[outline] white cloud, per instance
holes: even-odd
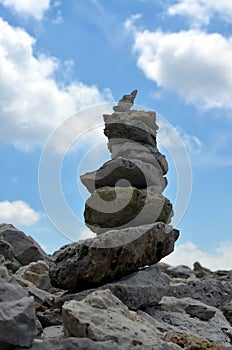
[[[231,253],[232,247],[232,242],[224,242],[219,245],[215,250],[215,252],[210,254],[199,249],[196,245],[191,242],[187,242],[176,247],[173,253],[161,261],[168,263],[173,266],[180,265],[186,265],[192,267],[194,262],[198,261],[205,267],[214,270],[224,269],[231,270],[232,262],[232,257]]]
[[[232,4],[231,0],[219,0],[221,1],[215,0],[178,0],[175,4],[169,7],[168,12],[171,15],[181,15],[186,16],[190,18],[192,24],[196,26],[203,25],[208,25],[211,18],[215,15],[219,15],[222,19],[226,21],[231,22],[232,16]]]
[[[83,240],[95,237],[97,235],[91,231],[87,228],[82,230],[81,230],[79,234],[80,236],[80,240]]]
[[[42,145],[53,130],[68,117],[72,116],[77,111],[93,105],[100,104],[112,98],[110,91],[106,89],[101,93],[95,85],[88,86],[80,82],[75,82],[62,86],[56,82],[53,74],[59,70],[59,62],[56,58],[46,55],[35,55],[33,49],[35,43],[35,39],[22,29],[12,27],[0,18],[0,78],[1,94],[0,117],[1,126],[0,133],[0,140],[23,150],[29,150]],[[80,123],[78,132],[83,131],[84,128],[94,122],[91,118]]]
[[[11,224],[18,225],[29,226],[37,222],[40,218],[40,213],[39,213],[34,210],[26,203],[23,201],[19,200],[17,201],[10,202],[8,201],[4,201],[0,202],[0,222],[13,223]]]
[[[191,103],[201,108],[209,109],[210,108],[232,108],[231,92],[232,88],[232,37],[227,38],[217,33],[210,34],[197,30],[182,31],[174,33],[166,33],[159,30],[153,32],[148,30],[140,30],[135,26],[133,18],[130,22],[126,22],[127,29],[131,31],[134,36],[134,52],[138,54],[137,65],[143,71],[147,78],[156,82],[157,86],[179,94],[187,103]]]
[[[46,11],[50,8],[50,4],[51,0],[0,0],[0,3],[5,6],[11,9],[20,15],[28,16],[32,16],[33,17],[37,20],[41,20],[43,17]]]

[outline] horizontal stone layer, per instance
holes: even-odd
[[[94,232],[99,234],[111,229],[131,227],[158,222],[170,223],[171,218],[173,215],[172,205],[169,200],[162,195],[156,193],[156,187],[150,187],[145,190],[141,190],[131,187],[124,188],[118,187],[103,187],[94,191],[91,196],[86,202],[84,216],[86,225]]]
[[[127,140],[131,140],[136,142],[143,143],[157,147],[156,138],[156,136],[152,133],[150,131],[146,131],[146,128],[141,126],[141,122],[138,126],[134,125],[128,125],[124,123],[118,123],[114,122],[116,123],[110,123],[105,125],[104,134],[110,139],[114,138],[113,139],[117,138]]]
[[[152,164],[143,162],[143,161],[137,159],[131,160],[120,157],[109,161],[103,164],[97,171],[89,172],[85,174],[80,177],[82,182],[91,193],[96,189],[100,188],[104,186],[108,186],[113,187],[117,185],[121,187],[126,187],[131,186],[135,187],[139,189],[143,189],[152,186],[156,186],[157,190],[157,193],[161,193],[165,188],[167,184],[167,179],[163,177],[163,175],[160,170],[153,166]]]
[[[156,223],[151,225],[145,225],[133,228],[118,230],[112,230],[93,238],[66,245],[53,254],[54,261],[50,264],[50,276],[53,286],[65,289],[84,290],[84,289],[98,286],[112,281],[137,270],[141,267],[154,264],[173,251],[175,242],[179,235],[179,231],[174,229],[170,226],[163,223]]]
[[[168,165],[165,156],[159,152],[157,148],[147,145],[131,141],[126,141],[123,139],[110,139],[108,143],[108,147],[111,153],[112,160],[113,159],[120,157],[128,159],[132,161],[135,159],[139,159],[145,163],[149,163],[161,171],[164,176],[168,170]]]
[[[118,123],[116,124],[121,124],[130,126],[139,127],[138,128],[147,132],[156,137],[156,132],[158,128],[157,124],[156,123],[156,116],[155,112],[149,112],[137,110],[133,110],[125,113],[114,113],[110,115],[106,114],[103,115],[104,121],[106,125],[113,124]]]

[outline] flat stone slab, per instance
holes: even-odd
[[[103,164],[97,171],[89,172],[85,174],[80,177],[82,182],[91,193],[96,189],[106,186],[114,187],[115,186],[126,187],[130,186],[135,187],[139,189],[143,189],[152,186],[157,186],[157,193],[162,193],[165,188],[167,184],[167,179],[163,177],[162,172],[151,164],[135,159],[132,161],[128,159],[121,158],[117,158],[109,161]]]
[[[80,291],[89,288],[93,288],[115,280],[138,270],[138,268],[154,264],[173,251],[175,242],[179,235],[179,231],[174,229],[170,226],[163,223],[156,223],[151,225],[147,225],[119,230],[112,230],[93,238],[66,245],[53,254],[54,260],[50,266],[50,275],[51,281],[54,286],[67,290],[72,290]]]
[[[109,187],[105,186],[94,191],[86,202],[84,216],[86,225],[94,232],[100,234],[110,229],[115,229],[138,226],[146,224],[151,224],[158,222],[170,223],[171,218],[173,215],[172,205],[168,199],[161,194],[157,194],[157,187],[149,187],[145,190],[140,190],[133,187],[122,188],[124,187]]]
[[[149,163],[161,171],[164,176],[168,170],[168,165],[165,156],[158,151],[158,149],[151,146],[142,144],[135,142],[127,140],[119,139],[110,139],[108,143],[108,147],[111,153],[112,160],[113,159],[120,157],[132,160],[135,159],[139,159],[145,163]]]

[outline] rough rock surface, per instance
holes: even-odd
[[[38,262],[33,262],[26,266],[24,266],[18,269],[18,270],[15,274],[15,278],[22,279],[30,282],[38,288],[44,290],[48,292],[52,292],[56,290],[54,288],[51,284],[49,274],[49,268],[48,264],[44,261],[36,261]]]
[[[87,296],[84,300],[79,302],[75,301],[66,302],[63,307],[64,331],[66,336],[87,337],[95,341],[101,341],[105,339],[115,341],[124,349],[132,349],[136,347],[143,349],[165,349],[175,349],[174,346],[166,344],[160,339],[158,331],[144,319],[128,309],[125,305],[108,290],[96,291]]]
[[[73,289],[80,290],[97,286],[114,280],[135,271],[140,267],[147,265],[151,265],[157,262],[163,257],[171,253],[179,233],[171,227],[162,223],[157,223],[150,225],[145,225],[134,228],[130,228],[119,230],[112,230],[90,239],[73,243],[63,247],[58,251],[54,253],[54,260],[51,264],[50,269],[50,276],[52,284],[56,287],[64,289]]]
[[[158,222],[170,223],[171,218],[173,214],[172,205],[168,199],[161,194],[157,194],[157,191],[155,187],[150,187],[145,190],[140,190],[136,188],[129,187],[125,188],[117,187],[108,187],[106,186],[94,191],[91,196],[86,202],[85,213],[85,222],[88,227],[90,227],[93,232],[100,233],[105,232],[113,228],[121,228],[138,226]]]
[[[173,331],[178,333],[188,334],[190,329],[192,335],[206,339],[218,344],[218,345],[229,346],[232,336],[232,327],[229,326],[227,321],[221,312],[212,306],[208,306],[198,301],[191,298],[184,298],[180,299],[172,297],[166,297],[165,295],[158,305],[145,307],[143,310],[154,319],[154,324],[160,331]],[[144,316],[143,312],[140,316]]]
[[[29,347],[32,343],[33,340],[36,335],[36,326],[35,313],[33,301],[33,298],[29,297],[26,291],[21,287],[9,275],[6,267],[0,265],[0,344],[6,348],[10,346],[24,346]]]
[[[232,349],[231,309],[232,281],[232,271],[217,271],[213,272],[195,263],[193,269],[183,265],[174,267],[163,263],[159,263],[153,266],[146,267],[119,279],[103,285],[94,290],[86,290],[76,293],[68,291],[49,293],[35,286],[32,282],[21,279],[19,286],[14,278],[8,274],[5,266],[0,267],[1,280],[0,285],[0,350],[6,350],[54,350],[94,349],[109,350],[146,349],[161,350],[227,350]],[[34,299],[28,296],[28,289],[31,289],[30,295],[34,295]],[[7,249],[1,251],[9,257]],[[65,330],[67,338],[64,338],[63,328]],[[27,267],[30,271],[31,264]],[[42,273],[48,273],[46,269]]]
[[[167,180],[163,176],[159,169],[158,169],[151,164],[150,163],[146,163],[140,160],[136,159],[131,160],[120,157],[115,159],[114,159],[107,162],[96,171],[90,172],[85,174],[81,176],[81,181],[87,188],[91,193],[96,189],[100,188],[104,186],[108,186],[112,187],[117,185],[120,180],[126,180],[129,182],[124,182],[126,186],[123,186],[123,182],[121,182],[120,187],[128,187],[128,185],[140,189],[145,189],[150,186],[156,186],[157,190],[156,194],[157,193],[162,193],[165,188],[167,184]]]
[[[33,261],[42,260],[49,260],[48,256],[42,249],[32,238],[21,231],[17,229],[12,225],[8,224],[0,224],[0,237],[9,243],[13,249],[14,254],[16,258],[22,265],[26,265]]]

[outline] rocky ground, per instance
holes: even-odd
[[[1,224],[0,230],[0,349],[60,350],[93,349],[106,349],[110,350],[129,349],[175,350],[182,349],[194,350],[215,349],[232,349],[232,303],[231,299],[232,287],[232,271],[219,271],[213,272],[203,267],[199,263],[195,263],[193,269],[185,266],[172,267],[161,262],[138,270],[125,276],[106,283],[102,280],[98,287],[87,289],[83,284],[80,292],[74,289],[62,290],[52,284],[49,273],[57,257],[57,253],[49,257],[34,240],[15,228],[11,225]]]

